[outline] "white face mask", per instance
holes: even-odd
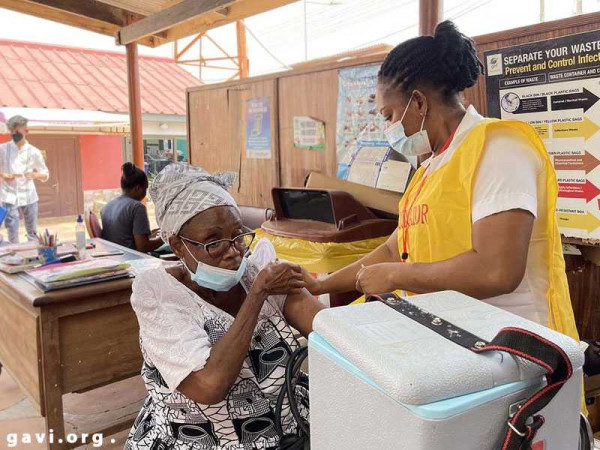
[[[406,156],[417,156],[433,152],[428,138],[427,131],[423,127],[426,116],[426,113],[423,117],[420,131],[410,136],[406,136],[402,122],[412,101],[412,96],[400,120],[388,127],[385,131],[385,135],[391,147],[397,152]]]

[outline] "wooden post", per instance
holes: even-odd
[[[539,17],[540,15],[539,22],[541,23],[545,22],[545,0],[540,0],[540,12]]]
[[[245,25],[243,20],[241,20],[236,22],[237,39],[237,43],[239,67],[240,78],[245,78],[249,77],[249,59],[247,55],[247,51],[246,30]]]
[[[433,35],[436,25],[442,21],[443,17],[443,0],[419,0],[419,35]]]
[[[133,154],[133,161],[136,166],[144,171],[144,151],[143,146],[142,123],[140,84],[139,67],[137,43],[133,42],[126,45],[129,102],[130,130]]]

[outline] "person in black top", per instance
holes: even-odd
[[[145,172],[136,167],[131,162],[123,164],[121,181],[122,195],[110,201],[101,211],[102,227],[102,238],[126,247],[145,253],[154,251],[164,244],[160,237],[154,237],[151,231],[146,207],[142,202],[146,196],[149,183]]]

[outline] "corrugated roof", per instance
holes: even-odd
[[[129,111],[128,100],[126,59],[123,53],[81,48],[0,39],[0,107],[58,108],[92,110],[111,112],[125,112]],[[185,87],[201,85],[200,81],[168,58],[139,56],[142,105],[142,113],[184,115],[186,110]]]

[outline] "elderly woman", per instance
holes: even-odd
[[[250,256],[248,249],[255,235],[244,229],[236,203],[226,190],[234,179],[230,174],[210,174],[192,166],[174,163],[159,174],[150,188],[163,240],[167,241],[187,269],[178,279],[161,268],[145,271],[134,280],[131,302],[140,324],[140,340],[144,361],[142,373],[149,394],[126,442],[125,449],[226,450],[277,449],[280,438],[274,426],[275,403],[284,383],[285,367],[290,355],[298,347],[291,326],[305,336],[311,331],[313,318],[322,307],[304,288],[303,274],[299,266],[277,261],[274,249],[268,241],[259,242]],[[289,408],[285,408],[282,422],[285,432],[293,431],[294,423]]]

